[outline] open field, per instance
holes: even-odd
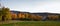
[[[1,26],[60,26],[60,21],[10,21],[8,22],[4,22],[1,24],[0,25]],[[0,23],[1,23],[1,22],[0,21]],[[9,24],[9,22],[10,22],[10,23]]]

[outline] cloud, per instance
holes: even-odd
[[[12,10],[24,11],[31,12],[49,12],[60,13],[60,0],[7,0],[3,1],[3,0],[2,1],[6,7],[8,7]]]

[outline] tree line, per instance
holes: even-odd
[[[2,7],[1,9],[0,7],[0,21],[11,20],[17,20],[30,21],[35,21],[48,20],[60,20],[60,15],[52,15],[44,16],[38,15],[27,13],[21,13],[15,14],[17,13],[11,13],[9,8]]]

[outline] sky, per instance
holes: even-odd
[[[2,6],[4,6],[10,8],[10,10],[22,11],[34,13],[35,12],[47,12],[56,13],[60,13],[60,0],[0,0],[1,4],[2,2]]]

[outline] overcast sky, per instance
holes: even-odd
[[[1,2],[3,6],[11,8],[9,9],[11,10],[21,11],[32,12],[49,12],[56,13],[60,13],[60,0],[1,0],[0,2]]]

